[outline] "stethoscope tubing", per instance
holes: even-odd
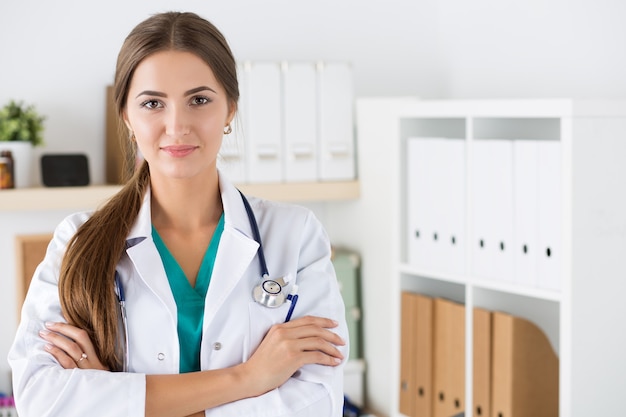
[[[128,372],[129,361],[130,357],[129,344],[128,321],[125,300],[125,295],[119,272],[115,270],[115,291],[118,299],[124,332],[124,356],[123,371]],[[257,254],[259,261],[262,280],[269,280],[269,274],[265,258],[260,234],[255,216],[247,199],[242,192],[238,190],[242,198],[249,220],[252,230],[253,236],[259,245]],[[294,284],[292,293],[285,298],[291,302],[286,317],[285,322],[290,321],[295,307],[298,300],[297,285]]]
[[[128,372],[129,358],[130,353],[129,350],[129,341],[128,324],[126,308],[125,301],[125,295],[123,287],[121,283],[121,279],[119,273],[115,270],[115,288],[119,303],[122,322],[124,333],[124,349],[123,372]]]

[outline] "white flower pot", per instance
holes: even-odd
[[[33,171],[33,148],[32,144],[28,142],[10,141],[8,142],[0,141],[0,151],[6,150],[11,151],[14,163],[14,180],[15,188],[24,188],[32,186],[33,180],[32,169]]]

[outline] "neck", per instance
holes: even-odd
[[[168,179],[152,178],[151,183],[151,196],[152,218],[153,225],[157,228],[176,228],[184,230],[192,230],[214,224],[218,221],[223,211],[217,172],[209,178],[205,177],[190,179]]]

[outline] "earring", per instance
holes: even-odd
[[[226,135],[230,134],[231,132],[232,134],[232,128],[230,124],[228,124],[224,130],[223,133]]]
[[[133,142],[135,141],[135,136],[134,131],[130,130],[129,133],[129,140]]]

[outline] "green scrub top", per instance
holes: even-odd
[[[205,301],[220,240],[224,226],[224,215],[222,214],[212,238],[203,258],[196,281],[195,287],[191,286],[181,267],[167,248],[153,225],[152,230],[152,236],[161,257],[168,280],[177,306],[177,325],[180,353],[180,360],[179,373],[200,371],[200,350],[202,335],[203,320]]]

